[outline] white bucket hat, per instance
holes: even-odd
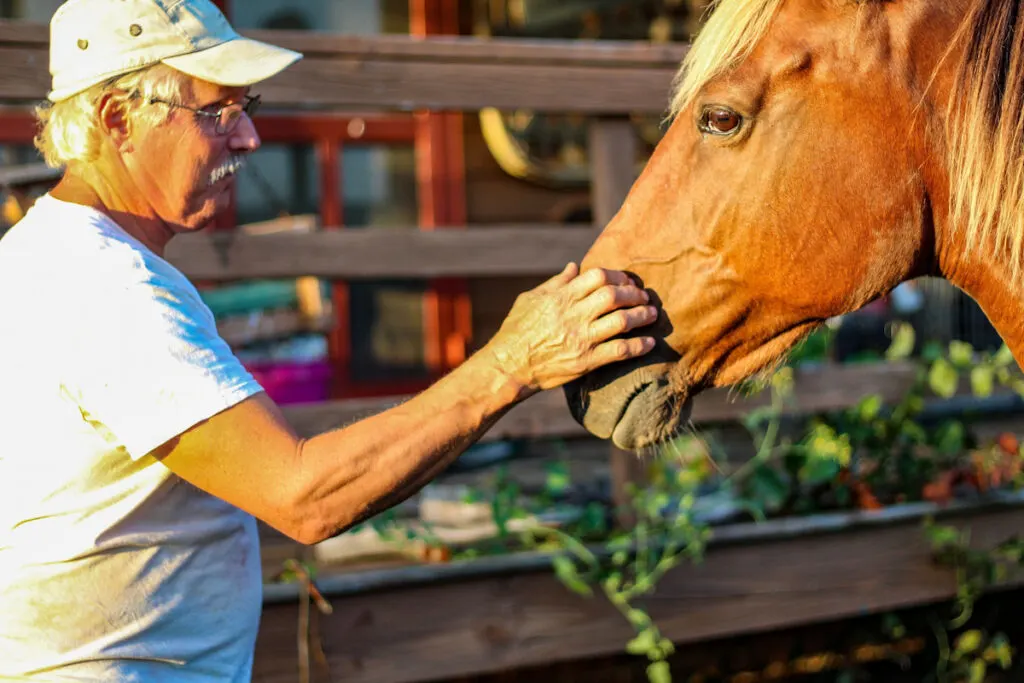
[[[223,86],[245,87],[270,78],[302,58],[302,53],[241,37],[211,0],[69,0],[55,12],[50,24],[50,69],[53,87],[47,99],[58,102],[109,79],[161,63],[197,78]]]

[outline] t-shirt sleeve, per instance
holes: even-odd
[[[66,340],[71,347],[64,373],[69,391],[85,414],[103,424],[124,446],[132,459],[139,459],[184,431],[263,390],[219,335],[212,314],[184,278],[145,269],[143,277],[136,277],[128,284],[89,286],[85,297],[79,296],[78,331]]]

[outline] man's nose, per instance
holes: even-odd
[[[243,113],[235,129],[231,134],[229,141],[230,148],[234,151],[245,151],[249,152],[256,151],[261,145],[261,140],[256,130],[255,124],[249,116]]]

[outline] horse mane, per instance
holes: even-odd
[[[1024,270],[1024,83],[1024,13],[1020,9],[1020,0],[972,0],[971,7],[949,46],[947,56],[957,49],[963,49],[952,86],[947,118],[948,164],[950,176],[950,227],[963,232],[968,251],[982,245],[995,249],[995,254],[1010,254],[1013,277],[1018,278]],[[708,8],[710,13],[687,54],[674,81],[669,115],[673,118],[690,105],[702,87],[743,60],[764,37],[784,0],[712,0]],[[849,0],[856,5],[873,0]]]
[[[951,227],[963,231],[969,249],[991,245],[999,255],[1009,252],[1014,279],[1020,277],[1024,252],[1024,28],[1018,0],[975,0],[953,44],[963,43],[963,53],[952,86],[947,120],[950,161]]]

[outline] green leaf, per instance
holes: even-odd
[[[959,636],[955,642],[954,651],[956,654],[963,655],[970,654],[976,651],[981,647],[983,639],[983,635],[980,630],[974,629],[965,632]]]
[[[994,371],[992,367],[985,365],[980,365],[972,368],[970,377],[973,394],[978,397],[987,397],[992,394],[994,382]]]
[[[987,666],[983,659],[977,659],[971,662],[969,670],[969,683],[984,683],[987,670]]]
[[[656,635],[654,629],[647,629],[642,631],[633,639],[627,643],[626,650],[629,654],[638,655],[645,655],[651,650],[656,647],[657,643]]]
[[[789,486],[780,473],[764,465],[756,469],[750,478],[749,484],[751,496],[763,504],[766,510],[774,510],[780,508],[789,495]]]
[[[943,347],[938,341],[928,341],[923,347],[921,351],[921,357],[926,363],[931,363],[943,357]]]
[[[831,460],[843,466],[849,464],[852,452],[848,434],[839,435],[830,426],[823,424],[819,424],[813,428],[810,435],[805,442],[809,458]]]
[[[570,590],[581,595],[588,596],[592,595],[591,588],[581,578],[574,562],[570,558],[560,555],[553,558],[553,564],[556,575]]]
[[[797,473],[801,483],[811,486],[815,486],[830,481],[838,475],[841,469],[840,465],[836,460],[821,458],[808,458]]]
[[[859,419],[864,422],[868,422],[876,418],[879,414],[883,404],[881,395],[872,395],[866,397],[861,400],[854,410]]]
[[[944,398],[950,398],[956,393],[959,377],[959,372],[945,359],[939,358],[932,366],[928,376],[929,385],[936,394]]]
[[[671,671],[668,662],[664,661],[659,661],[651,664],[647,667],[647,675],[650,683],[672,683],[672,678]]]
[[[788,397],[793,393],[794,383],[794,375],[792,367],[784,367],[779,370],[772,376],[771,385],[780,397]]]
[[[570,482],[569,468],[565,462],[552,462],[546,466],[547,474],[545,485],[545,492],[553,496],[558,496],[562,494],[569,488]]]
[[[911,421],[906,421],[900,425],[900,432],[902,436],[913,443],[920,444],[927,443],[928,437],[926,430],[918,423]]]
[[[1012,658],[1013,650],[1009,643],[1005,634],[1000,633],[993,637],[990,646],[995,651],[998,662],[1001,668],[1005,669],[1009,669],[1012,664]]]
[[[894,614],[891,613],[884,616],[883,621],[883,627],[890,637],[896,639],[900,639],[904,637],[906,633],[906,628],[900,619]]]
[[[972,366],[975,351],[972,345],[966,342],[955,340],[950,342],[949,347],[949,357],[953,364],[961,368],[966,368]]]
[[[1008,367],[1014,364],[1015,360],[1012,352],[1007,345],[1003,344],[994,356],[993,361],[996,366],[1002,368]]]
[[[967,437],[966,431],[962,423],[954,421],[951,421],[942,423],[937,432],[937,447],[940,453],[945,455],[954,456],[962,453],[965,449]]]
[[[916,337],[913,327],[906,323],[900,323],[895,326],[892,341],[885,355],[888,360],[893,361],[905,359],[909,357],[913,351]]]
[[[961,536],[960,532],[956,527],[930,524],[926,528],[926,534],[934,551],[950,547],[959,547],[961,543]]]

